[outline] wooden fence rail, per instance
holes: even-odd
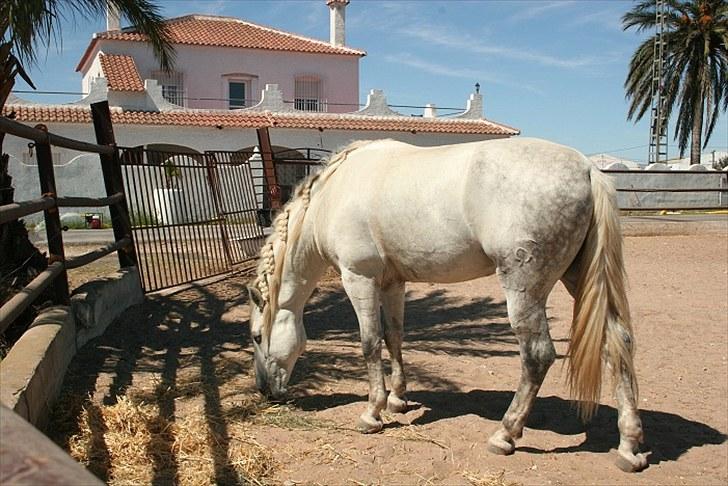
[[[60,275],[64,272],[64,266],[63,262],[54,262],[49,265],[46,270],[37,275],[32,281],[3,305],[0,309],[0,332],[4,332],[11,323],[19,317],[21,313],[33,303],[47,287],[56,281]]]
[[[32,304],[46,288],[52,288],[53,304],[69,304],[69,289],[66,270],[83,266],[117,251],[120,267],[135,266],[137,262],[121,171],[119,155],[116,147],[108,101],[91,104],[91,110],[97,143],[93,144],[56,135],[48,132],[44,125],[30,127],[6,118],[0,118],[0,132],[34,141],[39,174],[40,198],[0,206],[0,225],[42,211],[44,215],[49,256],[49,266],[17,294],[0,307],[0,333],[4,332],[20,314]],[[115,239],[111,244],[71,259],[66,260],[63,243],[63,228],[60,220],[59,207],[102,207],[109,206]],[[103,174],[106,197],[95,198],[66,196],[58,197],[56,188],[51,146],[99,154]]]
[[[41,198],[29,201],[18,202],[0,206],[0,224],[2,224],[25,217],[31,214],[37,213],[55,206],[56,202],[54,198],[46,197],[41,197]]]
[[[17,202],[0,206],[0,224],[19,219],[29,215],[37,213],[55,206],[60,207],[104,207],[119,203],[123,201],[124,197],[124,193],[116,193],[108,197],[93,198],[87,197],[42,197],[34,200]]]
[[[0,132],[9,134],[43,144],[85,152],[111,155],[116,149],[112,146],[90,143],[76,140],[50,133],[38,127],[31,127],[0,116]],[[106,104],[106,108],[108,112],[108,103],[103,102],[93,104],[96,105]],[[98,107],[102,110],[104,108]]]

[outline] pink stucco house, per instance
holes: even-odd
[[[424,147],[518,136],[519,129],[487,119],[478,83],[460,113],[439,116],[435,105],[427,104],[419,115],[401,114],[388,104],[383,90],[367,89],[366,104],[360,108],[359,63],[365,52],[345,45],[345,10],[350,0],[319,0],[318,6],[330,12],[330,42],[314,39],[233,18],[194,14],[166,20],[177,54],[174,72],[162,72],[145,38],[132,27],[121,29],[119,15],[108,14],[106,31],[94,34],[77,67],[85,97],[66,104],[37,103],[11,95],[2,112],[27,125],[44,124],[51,133],[78,140],[95,142],[95,133],[91,117],[91,103],[108,101],[115,139],[122,152],[130,211],[143,220],[178,226],[205,220],[205,231],[217,231],[209,223],[216,220],[230,229],[229,247],[245,246],[246,237],[238,232],[250,220],[237,218],[254,213],[263,223],[272,209],[289,197],[297,182],[311,170],[302,159],[335,151],[356,140],[392,139]],[[104,196],[103,184],[91,183],[103,179],[97,155],[54,147],[53,160],[58,194],[91,197]],[[25,139],[7,135],[2,146],[14,161],[10,168],[17,200],[31,200],[38,197],[38,168]],[[249,181],[256,180],[254,192],[240,198],[241,188]],[[166,249],[181,248],[163,231]],[[144,178],[142,184],[129,184],[134,175]],[[210,196],[213,186],[221,190],[218,199]],[[223,173],[237,177],[213,176],[208,169]],[[175,183],[166,168],[173,168]],[[451,170],[443,159],[443,171]],[[98,208],[78,208],[83,212]]]
[[[94,34],[76,69],[81,74],[84,99],[61,105],[35,103],[12,96],[5,105],[19,121],[47,123],[59,133],[82,136],[90,119],[89,103],[108,99],[118,142],[123,145],[162,145],[197,152],[208,150],[246,150],[257,143],[254,128],[271,128],[272,144],[285,148],[312,147],[335,151],[353,140],[391,138],[418,145],[428,146],[514,136],[520,134],[518,129],[487,119],[483,113],[483,98],[478,85],[468,98],[463,113],[439,117],[436,106],[427,104],[420,116],[406,115],[393,110],[381,90],[369,89],[365,107],[360,107],[359,63],[365,51],[345,45],[345,11],[351,0],[320,0],[320,7],[328,9],[330,18],[329,42],[311,38],[235,18],[195,14],[168,19],[167,25],[177,53],[174,72],[162,72],[149,44],[134,27],[121,28],[120,17],[111,10],[107,16],[107,30]]]
[[[109,30],[95,34],[76,68],[82,75],[83,92],[90,92],[95,81],[103,76],[108,80],[110,90],[143,92],[142,79],[154,79],[161,86],[163,97],[169,102],[182,107],[206,109],[238,109],[250,107],[259,102],[261,90],[268,84],[277,84],[285,103],[298,110],[313,112],[350,112],[358,109],[359,93],[359,60],[367,53],[344,45],[343,11],[349,1],[329,0],[332,21],[331,43],[255,24],[235,18],[204,15],[191,15],[168,19],[167,24],[176,52],[174,72],[161,71],[145,36],[130,28],[121,29],[118,17],[112,11],[107,20]]]
[[[133,27],[120,29],[120,19],[111,12],[107,18],[107,31],[95,33],[77,66],[86,97],[67,104],[48,104],[31,102],[11,95],[4,109],[19,121],[30,124],[44,123],[51,132],[74,139],[94,141],[89,104],[108,99],[117,143],[123,147],[137,147],[198,155],[206,151],[228,151],[249,154],[260,144],[256,129],[268,129],[273,153],[313,149],[335,151],[355,140],[390,138],[420,146],[430,146],[518,136],[520,130],[486,118],[479,86],[469,96],[461,113],[439,117],[436,106],[427,105],[417,117],[400,113],[389,106],[382,90],[367,89],[366,105],[360,108],[359,62],[366,52],[345,45],[345,11],[350,0],[320,0],[320,8],[328,8],[330,16],[329,42],[314,39],[233,18],[194,14],[167,20],[177,53],[174,73],[162,73],[145,39]],[[59,187],[73,187],[72,193],[87,196],[99,195],[85,192],[92,186],[78,182],[100,177],[97,159],[71,150],[61,149],[53,155]],[[31,199],[37,191],[37,168],[29,161],[12,167],[18,197]],[[28,156],[27,140],[7,136],[3,147],[21,162]]]

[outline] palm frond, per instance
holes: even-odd
[[[650,107],[652,98],[652,65],[654,56],[653,43],[653,39],[648,39],[637,49],[630,62],[630,68],[628,77],[625,82],[626,94],[627,98],[631,100],[628,115],[628,119],[636,118],[638,121]]]
[[[721,99],[723,103],[723,111],[728,100],[728,60],[723,56],[716,52],[709,65],[710,70],[708,90],[706,98],[706,112],[705,116],[708,121],[704,133],[704,147],[707,146],[716,124],[721,108]]]
[[[38,52],[42,52],[41,47],[47,47],[53,43],[57,45],[61,44],[60,28],[61,20],[66,19],[87,18],[104,15],[108,6],[112,6],[125,16],[136,29],[147,36],[163,69],[170,69],[174,61],[174,50],[159,7],[149,0],[1,0],[0,5],[0,32],[2,42],[11,42],[14,53],[23,65],[36,62]]]
[[[666,46],[666,58],[662,81],[662,92],[665,97],[668,117],[675,113],[677,117],[674,136],[683,155],[691,138],[704,135],[704,145],[708,144],[720,112],[728,110],[728,2],[724,0],[667,0],[665,13],[668,30],[664,35]],[[652,82],[652,67],[654,59],[654,36],[641,43],[630,60],[629,69],[625,82],[626,96],[629,102],[628,119],[641,119],[651,107],[654,96]],[[655,5],[653,0],[643,0],[622,17],[624,31],[634,28],[638,32],[656,27]]]
[[[631,10],[623,15],[622,22],[623,30],[627,30],[634,27],[640,32],[654,26],[656,22],[655,13],[655,5],[654,1],[648,0],[643,0],[643,1],[634,6]]]

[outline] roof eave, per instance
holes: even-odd
[[[338,52],[315,52],[302,50],[286,49],[275,49],[260,47],[243,47],[219,45],[190,43],[186,42],[171,42],[172,45],[181,46],[204,47],[217,47],[235,49],[245,49],[269,51],[282,52],[292,52],[304,54],[323,55],[331,55],[354,56],[363,57],[367,56],[367,52],[359,49],[344,47],[346,51]],[[99,37],[97,35],[106,33],[103,32],[94,34],[94,38],[84,54],[76,69],[77,73],[81,69],[85,62],[88,55],[96,42],[102,40],[124,42],[131,42],[148,43],[147,39],[126,39]]]
[[[95,46],[98,42],[98,38],[96,33],[94,33],[91,41],[87,47],[78,64],[74,72],[81,72],[83,68],[86,64]]]
[[[347,127],[337,123],[329,123],[334,120],[341,121],[341,114],[319,114],[320,120],[305,126],[300,126],[300,119],[306,119],[305,115],[269,112],[249,112],[242,117],[238,114],[221,111],[222,117],[190,123],[189,117],[194,118],[195,114],[201,112],[194,110],[181,110],[177,112],[161,112],[125,111],[118,109],[112,109],[115,124],[158,126],[214,127],[219,125],[232,128],[257,128],[264,127],[286,129],[314,130],[317,128],[326,130],[359,131],[404,132],[435,133],[457,135],[485,135],[504,137],[520,135],[520,130],[498,123],[483,120],[473,123],[465,123],[471,127],[458,126],[448,127],[448,123],[419,122],[413,125],[398,127],[390,125]],[[20,121],[39,121],[69,123],[84,123],[87,121],[65,120],[50,120],[51,113],[47,111],[35,113],[35,116],[24,119],[22,111],[30,107],[6,105],[3,110],[8,111],[18,108]],[[85,119],[91,116],[87,107],[58,105],[53,107],[70,110]],[[343,116],[351,121],[371,121],[370,117]],[[392,119],[405,122],[413,120],[405,117],[396,117]],[[153,116],[145,120],[140,120],[136,117],[144,114]],[[186,115],[185,119],[178,119],[173,115]]]

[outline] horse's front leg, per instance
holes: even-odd
[[[402,356],[403,327],[405,294],[405,282],[397,282],[382,290],[382,307],[385,319],[384,330],[385,342],[390,355],[392,371],[391,380],[391,390],[387,399],[387,408],[390,412],[401,413],[407,411],[407,401],[405,396],[406,384]]]
[[[385,386],[383,365],[381,357],[382,341],[382,329],[380,319],[380,301],[379,288],[375,279],[358,275],[342,268],[342,282],[345,290],[353,306],[359,322],[363,355],[367,364],[369,383],[369,401],[366,411],[360,416],[358,428],[362,433],[374,433],[380,431],[383,426],[380,413],[386,404],[387,396]]]

